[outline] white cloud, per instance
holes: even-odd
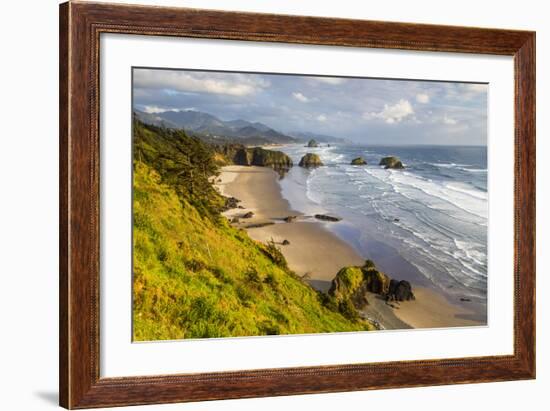
[[[443,86],[446,91],[444,96],[448,99],[466,102],[479,97],[487,93],[488,88],[488,84],[459,83],[450,83],[444,86]]]
[[[147,105],[143,107],[143,111],[146,113],[152,114],[156,114],[168,112],[172,112],[191,111],[196,111],[196,107],[189,107],[180,109],[170,108],[165,108],[153,105]]]
[[[393,124],[401,121],[409,116],[414,115],[414,111],[412,106],[409,101],[404,99],[400,99],[396,104],[392,105],[385,104],[384,108],[381,112],[376,112],[364,113],[363,118],[368,119],[375,118],[379,118],[384,120],[388,124]]]
[[[143,111],[150,114],[154,114],[163,113],[167,111],[169,111],[169,109],[162,108],[157,106],[149,106],[149,105],[143,107]]]
[[[293,92],[292,94],[293,98],[303,103],[306,103],[310,101],[310,99],[305,96],[305,95],[300,92]]]
[[[420,103],[425,104],[429,103],[430,99],[429,95],[424,93],[420,93],[416,95],[416,101]]]
[[[138,88],[147,88],[168,89],[180,92],[199,92],[237,96],[244,96],[256,93],[258,91],[269,86],[269,82],[257,76],[234,74],[225,74],[222,76],[215,73],[193,73],[181,71],[149,70],[140,69],[134,71],[134,85]]]
[[[446,115],[445,115],[442,120],[444,124],[449,125],[455,125],[459,122],[456,119],[449,117]]]
[[[324,83],[334,85],[339,85],[344,83],[345,81],[345,79],[344,78],[332,77],[314,77],[313,80]]]
[[[316,119],[320,122],[324,122],[328,119],[327,118],[324,114],[320,114]]]

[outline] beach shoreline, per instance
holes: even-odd
[[[237,166],[224,166],[215,181],[215,186],[222,195],[239,199],[239,208],[231,209],[223,213],[236,227],[245,229],[252,239],[265,243],[272,241],[280,248],[291,270],[308,281],[315,288],[323,292],[327,292],[336,273],[344,266],[362,266],[365,260],[353,246],[326,228],[326,224],[339,224],[330,222],[323,222],[293,209],[288,201],[283,197],[278,174],[269,167]],[[361,313],[367,318],[375,320],[385,329],[452,327],[483,325],[483,323],[470,319],[475,314],[464,307],[452,304],[441,294],[423,284],[413,284],[413,290],[417,297],[415,301],[388,304],[379,297],[374,295],[369,296],[369,305]],[[391,272],[389,277],[400,278],[399,273]],[[286,217],[295,217],[292,222],[284,222]]]

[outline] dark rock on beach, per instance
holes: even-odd
[[[254,215],[255,214],[251,211],[246,213],[241,217],[247,219],[249,218],[252,218]]]
[[[388,292],[385,298],[390,301],[408,301],[416,299],[413,293],[411,285],[408,281],[403,280],[399,281],[394,279],[391,279]]]
[[[225,204],[224,206],[225,210],[233,209],[238,207],[238,202],[239,204],[240,200],[234,197],[226,197],[225,200]]]
[[[362,268],[366,290],[373,293],[381,295],[385,295],[389,292],[391,280],[388,276],[374,267],[368,268],[366,266],[362,267]]]
[[[302,157],[299,163],[299,167],[312,168],[318,167],[324,165],[321,160],[319,156],[316,154],[310,153],[308,153]]]
[[[351,162],[351,165],[367,165],[367,161],[364,158],[360,157],[356,157],[358,158],[354,158]]]
[[[297,216],[288,216],[284,218],[284,221],[288,223],[294,222],[297,218]]]
[[[384,166],[385,166],[385,169],[403,169],[405,168],[403,164],[398,157],[392,156],[388,156],[390,157],[385,157],[381,159],[379,165]]]
[[[337,222],[342,220],[341,218],[327,215],[321,214],[315,214],[314,216],[315,218],[320,220],[333,222]]]
[[[286,239],[284,240],[283,240],[282,244],[283,246],[290,245],[290,242]]]

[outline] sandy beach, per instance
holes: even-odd
[[[332,280],[340,268],[347,265],[362,265],[365,261],[352,247],[325,229],[322,223],[307,217],[292,209],[287,201],[282,197],[280,187],[277,181],[279,177],[271,168],[236,166],[225,167],[220,177],[222,181],[217,184],[224,195],[238,198],[244,208],[230,210],[224,214],[230,218],[241,216],[251,211],[255,215],[251,218],[241,220],[236,226],[244,228],[274,222],[275,224],[247,229],[253,239],[263,242],[273,241],[280,245],[285,239],[291,244],[280,247],[291,269],[301,276],[306,276],[319,289],[327,291]],[[290,224],[282,220],[289,216],[297,216],[296,220]]]
[[[216,186],[223,195],[240,199],[240,208],[232,209],[223,214],[229,219],[236,221],[233,225],[246,229],[252,239],[263,242],[273,241],[279,245],[291,269],[308,280],[313,287],[326,292],[330,286],[331,281],[342,267],[363,264],[365,259],[350,245],[325,228],[325,224],[338,224],[329,222],[322,222],[293,210],[287,200],[283,198],[278,180],[280,176],[270,168],[239,166],[226,166],[216,180]],[[479,325],[476,321],[469,319],[472,313],[465,308],[450,304],[444,296],[429,288],[412,285],[417,300],[388,304],[379,296],[373,294],[368,297],[370,305],[361,312],[366,317],[376,321],[385,329],[452,327]],[[288,223],[283,220],[289,216],[296,216],[295,221]],[[242,218],[249,212],[253,213],[252,218]],[[399,278],[399,273],[389,273],[391,277]],[[289,244],[283,246],[285,239]]]

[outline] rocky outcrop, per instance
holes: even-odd
[[[252,153],[244,147],[237,150],[236,150],[235,154],[231,159],[233,163],[237,165],[241,165],[250,166],[252,163]]]
[[[315,214],[314,216],[315,218],[320,220],[333,222],[337,222],[342,220],[341,218],[323,214]]]
[[[247,219],[254,217],[254,213],[252,211],[245,213],[242,217],[242,218]]]
[[[379,295],[389,301],[409,301],[415,299],[411,285],[408,281],[391,279],[388,275],[378,270],[375,265],[371,260],[366,260],[364,265],[360,267],[356,266],[345,267],[340,270],[332,281],[331,286],[328,292],[328,297],[338,308],[346,311],[341,313],[349,317],[351,309],[360,310],[369,304],[367,296],[367,292]]]
[[[225,197],[225,203],[223,207],[222,211],[226,211],[228,210],[237,208],[240,201],[240,200],[234,197]]]
[[[289,216],[288,216],[283,219],[285,222],[289,223],[294,222],[297,218],[297,216],[293,215]]]
[[[324,165],[321,160],[319,156],[317,154],[309,153],[308,153],[302,157],[299,163],[300,168],[301,167],[310,168],[315,168]]]
[[[388,156],[390,157],[385,157],[381,159],[379,165],[384,166],[385,166],[385,169],[403,169],[405,168],[403,164],[398,157],[392,156]]]
[[[290,169],[293,165],[293,163],[289,156],[282,152],[281,151],[269,150],[259,147],[250,148],[240,144],[228,144],[221,146],[217,146],[216,150],[225,156],[228,160],[230,162],[237,165],[270,167],[277,170],[282,169]]]
[[[416,299],[413,293],[411,285],[408,281],[403,280],[399,281],[392,278],[389,285],[389,289],[386,295],[386,299],[390,301],[408,301]]]
[[[358,158],[354,158],[351,162],[351,165],[367,165],[367,161],[364,158],[360,157],[356,157]]]
[[[307,145],[307,147],[312,148],[314,148],[319,147],[319,143],[314,139],[313,139],[309,140],[309,141]]]
[[[364,281],[363,270],[359,267],[344,267],[339,271],[334,279],[328,292],[329,296],[333,298],[335,303],[340,307],[345,307],[347,302],[351,302],[355,308],[360,309],[369,304],[366,295],[366,291]]]
[[[366,290],[370,292],[384,296],[388,293],[390,289],[390,285],[392,280],[385,274],[381,272],[374,267],[370,268],[363,266],[362,268],[364,276],[364,281],[366,285]]]
[[[267,150],[260,147],[256,147],[252,149],[247,149],[249,152],[252,151],[252,156],[251,165],[258,166],[267,167],[271,167],[277,169],[288,169],[292,167],[293,163],[289,156],[282,152],[281,151]]]

